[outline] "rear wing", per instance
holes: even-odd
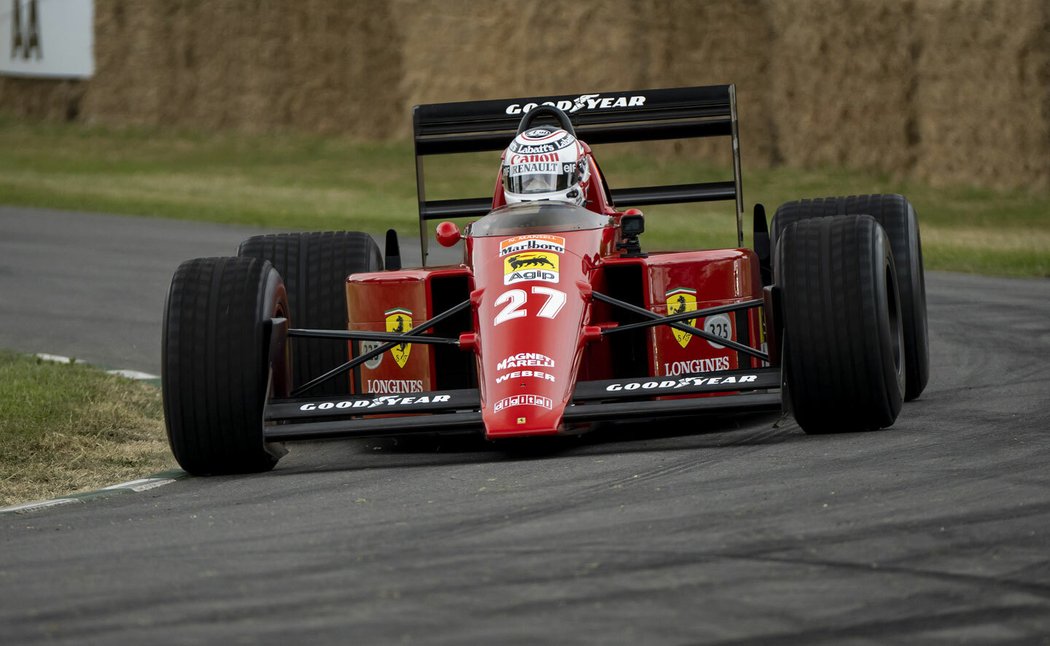
[[[431,220],[482,216],[491,209],[492,197],[439,200],[426,200],[423,157],[434,155],[504,150],[513,138],[522,116],[538,104],[553,104],[568,113],[580,139],[590,144],[727,136],[731,138],[733,165],[733,181],[610,189],[613,204],[618,207],[730,200],[736,200],[738,245],[743,247],[743,207],[735,86],[730,85],[642,90],[419,105],[414,108],[413,123],[422,260],[426,265],[428,236],[427,222]]]

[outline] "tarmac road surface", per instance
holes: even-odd
[[[261,643],[592,644],[1050,643],[1050,280],[1013,280],[932,273],[927,278],[932,354],[931,384],[889,430],[808,438],[790,421],[773,418],[638,425],[548,445],[530,454],[504,451],[471,441],[344,441],[293,445],[272,474],[185,480],[157,489],[22,514],[0,514],[0,626],[5,644]],[[230,252],[246,231],[191,223],[0,209],[0,288],[3,292],[1,347],[72,354],[110,365],[155,370],[156,343],[137,332],[159,326],[161,295],[148,291],[157,280],[163,290],[178,260],[200,254],[209,243]],[[94,304],[77,301],[77,291],[87,284]],[[55,242],[65,237],[80,251]]]
[[[257,228],[208,224],[157,218],[132,217],[0,206],[0,343],[0,347],[74,357],[102,366],[159,374],[161,325],[165,299],[172,275],[183,260],[196,257],[236,255],[239,242],[252,235],[278,231]],[[462,250],[447,250],[430,243],[431,264],[457,261]],[[420,254],[417,240],[403,240],[401,248],[406,266],[418,266]]]

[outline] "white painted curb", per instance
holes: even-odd
[[[188,476],[185,472],[165,472],[156,475],[105,487],[99,490],[77,494],[49,500],[26,503],[0,508],[0,514],[9,513],[25,513],[38,511],[66,504],[84,502],[89,499],[104,497],[108,494],[127,493],[139,493],[173,483]]]
[[[121,490],[129,490],[133,492],[138,493],[176,482],[180,478],[159,476],[154,476],[145,478],[138,479],[119,484],[104,487],[101,491]]]
[[[159,376],[138,371],[117,369],[118,370],[106,370],[105,373],[116,375],[135,380],[160,380]],[[68,364],[72,363],[79,364],[85,364],[85,361],[64,356],[45,353],[39,353],[32,355],[44,361],[63,364]]]
[[[73,498],[60,498],[52,500],[32,502],[23,504],[0,508],[0,513],[23,513],[37,511],[61,505],[78,502],[80,500]]]

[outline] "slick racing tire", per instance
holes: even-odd
[[[783,360],[786,402],[800,426],[807,434],[873,430],[892,425],[902,407],[905,379],[903,319],[892,251],[884,231],[872,217],[864,215],[803,219],[783,229],[776,256],[775,282],[781,290],[786,351]]]
[[[197,476],[270,471],[285,452],[281,444],[266,444],[263,433],[263,411],[268,396],[287,396],[289,383],[287,355],[283,337],[276,341],[278,347],[271,347],[273,318],[287,318],[288,304],[282,278],[269,262],[255,258],[199,258],[182,263],[174,274],[165,305],[162,352],[162,393],[168,439],[175,458],[183,469]]]
[[[919,226],[915,210],[905,197],[888,193],[887,195],[866,195],[799,200],[783,204],[776,210],[771,227],[771,244],[774,248],[778,239],[786,228],[799,220],[817,217],[866,214],[872,216],[884,229],[889,239],[895,261],[899,283],[905,338],[906,372],[905,400],[909,401],[918,397],[926,386],[929,376],[929,349],[924,272]]]
[[[346,278],[349,274],[382,270],[382,257],[378,246],[369,235],[358,232],[311,232],[253,236],[240,245],[238,256],[266,259],[271,262],[283,278],[288,292],[292,328],[347,330]],[[292,344],[292,383],[295,388],[346,362],[349,356],[347,342],[337,340],[300,338]],[[310,389],[309,396],[345,394],[349,392],[349,375],[344,374]]]

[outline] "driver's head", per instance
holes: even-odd
[[[502,175],[505,197],[508,204],[530,201],[553,200],[583,205],[588,170],[583,148],[574,135],[561,128],[550,126],[537,126],[526,130],[517,135],[505,152],[503,158]]]

